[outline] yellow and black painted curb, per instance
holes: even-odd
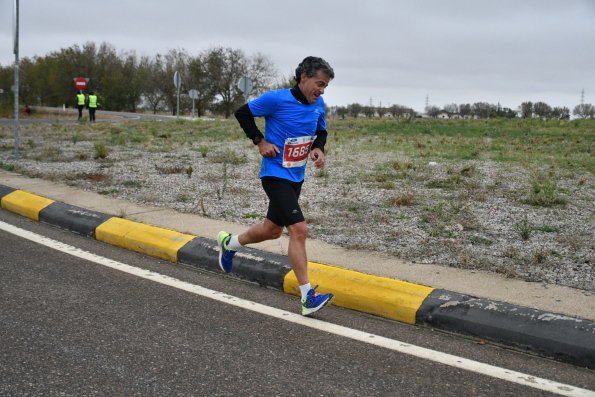
[[[480,298],[390,278],[372,275],[327,264],[308,262],[311,282],[320,285],[320,292],[333,292],[335,305],[411,324],[429,326],[474,337],[544,355],[595,369],[595,322],[591,321]],[[117,246],[166,260],[218,272],[218,248],[214,240],[129,220],[59,202],[21,190],[0,184],[0,207],[6,210]],[[234,257],[233,276],[299,296],[299,289],[287,257],[246,247]]]

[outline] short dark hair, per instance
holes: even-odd
[[[295,73],[295,79],[297,83],[300,83],[302,73],[306,73],[306,77],[312,77],[319,71],[321,71],[327,75],[330,79],[334,79],[334,71],[327,61],[319,57],[308,56],[300,63],[296,69]]]

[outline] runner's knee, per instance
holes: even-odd
[[[269,239],[277,239],[281,237],[283,231],[283,227],[277,225],[271,222],[266,222],[265,224]]]
[[[308,234],[308,228],[306,223],[304,222],[300,222],[295,224],[288,227],[289,233],[291,238],[302,241],[306,241]]]

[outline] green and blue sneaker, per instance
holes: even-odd
[[[220,230],[217,239],[219,250],[219,265],[222,270],[227,273],[232,272],[233,262],[233,258],[236,252],[228,249],[228,244],[231,238],[231,234]]]

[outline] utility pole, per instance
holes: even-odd
[[[14,0],[13,19],[13,28],[14,44],[13,51],[15,55],[15,67],[14,90],[14,135],[15,139],[14,146],[14,155],[16,160],[19,160],[19,136],[20,132],[19,109],[19,0]]]

